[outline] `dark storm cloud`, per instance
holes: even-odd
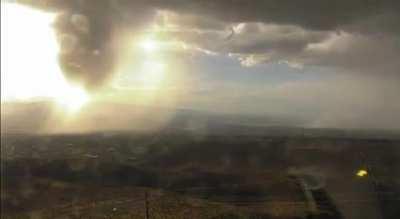
[[[260,22],[282,24],[289,24],[301,26],[307,29],[324,30],[333,30],[342,26],[363,20],[368,17],[384,15],[385,16],[396,16],[398,19],[398,14],[400,7],[399,1],[395,0],[338,0],[332,1],[310,0],[297,1],[289,0],[242,0],[194,1],[177,0],[173,1],[159,1],[160,5],[171,10],[208,16],[215,17],[228,22]]]
[[[136,31],[152,20],[155,11],[148,6],[142,3],[132,4],[127,1],[122,4],[116,1],[100,0],[96,1],[84,0],[59,1],[55,0],[45,0],[41,1],[21,0],[20,2],[49,11],[56,12],[58,16],[56,18],[54,26],[60,46],[59,63],[65,75],[71,80],[80,82],[87,88],[91,89],[100,86],[108,79],[115,68],[118,56],[123,50],[125,45],[120,42],[124,40],[124,34],[127,30],[131,33]]]
[[[124,48],[120,42],[125,31],[133,32],[153,21],[159,10],[170,11],[169,22],[178,24],[181,29],[174,32],[176,37],[207,50],[224,53],[231,53],[252,64],[269,61],[283,61],[294,64],[310,64],[351,67],[355,65],[367,65],[363,53],[378,48],[380,56],[372,55],[372,63],[381,65],[388,62],[384,58],[400,54],[398,43],[393,46],[387,39],[390,35],[398,40],[400,27],[400,0],[337,0],[333,1],[311,0],[296,1],[290,0],[172,0],[72,0],[68,1],[58,0],[19,0],[24,3],[59,13],[55,26],[61,46],[60,63],[65,74],[73,80],[79,80],[88,87],[95,87],[102,84],[110,75],[115,67],[118,56]],[[322,51],[309,46],[328,41],[331,33],[342,31],[353,34],[362,34],[368,37],[377,35],[382,37],[382,40],[378,39],[359,44],[354,41],[357,48],[353,52],[353,46],[344,41],[335,42],[335,46],[341,47],[342,51],[338,52],[332,45],[330,51]],[[244,29],[231,34],[231,28],[239,23],[245,23]],[[378,42],[383,42],[382,47],[370,45]],[[219,42],[229,36],[229,42]],[[385,50],[389,51],[386,55]]]

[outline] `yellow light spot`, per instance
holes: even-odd
[[[355,174],[359,177],[364,177],[368,175],[368,174],[367,170],[362,169],[358,170],[359,171]]]

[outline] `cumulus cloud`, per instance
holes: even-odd
[[[273,1],[252,1],[247,3],[240,1],[232,1],[226,5],[226,9],[214,14],[211,9],[211,5],[216,8],[221,7],[224,1],[219,1],[213,4],[200,3],[192,6],[197,10],[190,10],[193,26],[187,28],[185,21],[185,16],[181,16],[177,13],[168,13],[175,18],[170,22],[176,27],[186,27],[182,29],[175,28],[173,34],[180,39],[211,51],[236,57],[241,64],[248,67],[263,63],[270,63],[274,62],[285,63],[294,68],[301,68],[305,66],[319,66],[333,68],[337,68],[339,72],[362,74],[398,75],[400,65],[396,58],[400,56],[400,44],[398,28],[400,21],[399,12],[399,4],[394,1],[337,1],[330,3],[315,1],[302,1],[302,5],[292,6],[286,1],[277,3]],[[210,29],[200,25],[195,25],[194,18],[200,23],[214,21],[219,24]],[[278,12],[267,13],[274,7]],[[175,11],[182,11],[184,7],[180,6]],[[227,11],[231,11],[232,15],[227,17]],[[308,12],[299,14],[299,10]],[[229,40],[225,40],[224,36],[229,36]],[[265,13],[257,14],[262,9]],[[246,14],[247,10],[253,13]],[[238,14],[232,14],[237,10]],[[233,35],[229,35],[232,29]],[[286,12],[287,17],[283,16]]]
[[[352,70],[355,72],[374,72],[377,74],[396,73],[397,74],[400,67],[400,64],[397,59],[400,54],[400,46],[397,38],[389,36],[374,36],[345,33],[341,33],[339,34],[333,34],[326,40],[322,42],[308,45],[303,54],[298,58],[303,60],[306,64],[320,65],[334,67],[340,67]]]

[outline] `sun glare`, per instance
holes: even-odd
[[[162,42],[158,41],[151,37],[146,37],[136,42],[137,47],[134,49],[140,49],[138,50],[146,53],[146,54],[141,61],[140,67],[129,70],[126,76],[128,80],[132,82],[131,86],[135,86],[135,88],[149,91],[152,90],[152,91],[159,90],[163,81],[164,81],[166,74],[166,62],[165,57],[161,59],[158,53],[161,49]]]
[[[139,78],[140,81],[144,89],[154,89],[159,88],[159,87],[165,76],[165,67],[163,63],[162,62],[154,61],[146,61],[143,65],[142,73],[141,74]]]
[[[80,109],[84,104],[88,102],[89,98],[89,95],[82,89],[78,87],[71,87],[67,93],[63,95],[65,96],[61,96],[55,100],[60,105],[64,107],[70,112],[74,112]]]
[[[83,104],[89,100],[89,95],[82,89],[76,86],[69,84],[64,77],[58,65],[57,54],[59,50],[54,31],[51,26],[56,15],[44,12],[9,2],[1,2],[1,89],[1,97],[2,101],[26,101],[35,98],[40,98],[51,99],[60,104],[66,109],[75,111],[80,108]]]
[[[140,45],[145,52],[151,53],[156,51],[159,50],[160,46],[158,42],[152,39],[147,39],[143,40],[140,44]]]

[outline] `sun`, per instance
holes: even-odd
[[[85,90],[78,87],[71,87],[68,89],[68,93],[63,94],[65,95],[60,95],[56,100],[56,101],[60,106],[65,107],[65,109],[69,112],[75,112],[79,110],[85,104],[89,101],[89,96],[87,92],[85,92]]]
[[[136,47],[135,46],[136,51],[140,51],[146,53],[138,66],[140,66],[139,68],[131,70],[126,74],[130,75],[128,76],[132,82],[132,86],[135,86],[135,88],[144,90],[149,91],[154,91],[159,90],[162,86],[163,81],[166,79],[167,61],[166,56],[160,56],[161,51],[163,43],[150,36],[147,36],[135,41]]]
[[[70,84],[64,77],[59,66],[57,56],[59,48],[52,25],[55,15],[51,13],[47,13],[14,3],[1,1],[1,101],[28,101],[34,99],[49,99],[54,101],[68,111],[75,111],[89,101],[89,94],[82,88],[78,86]]]
[[[160,43],[158,41],[148,38],[149,39],[144,39],[144,40],[139,43],[141,44],[139,44],[142,49],[146,52],[150,53],[158,51],[160,48]]]

